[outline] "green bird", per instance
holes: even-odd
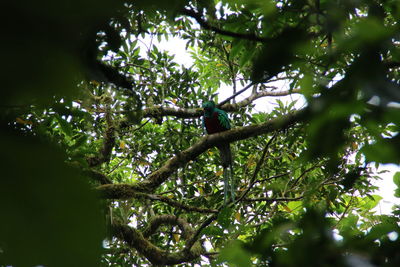
[[[231,129],[230,121],[226,112],[220,109],[218,109],[213,101],[206,101],[202,106],[204,111],[203,122],[203,126],[208,134],[212,134],[222,132]],[[232,159],[232,155],[229,142],[226,143],[222,143],[217,146],[220,152],[221,164],[223,168],[224,186],[224,202],[226,205],[228,197],[229,192],[233,203],[235,199],[235,187],[233,177]]]

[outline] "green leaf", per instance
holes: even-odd
[[[302,208],[303,204],[303,202],[301,201],[291,201],[287,203],[287,207],[293,212],[293,211],[297,211]]]
[[[396,186],[400,188],[400,172],[396,172],[393,177],[393,181],[396,185]]]
[[[363,198],[364,204],[362,204],[362,207],[367,210],[370,210],[377,206],[382,198],[384,197],[377,195],[366,195],[368,196]]]
[[[341,228],[344,228],[346,230],[352,229],[356,229],[359,218],[357,215],[351,214],[342,219],[340,223],[341,224]]]
[[[206,235],[219,236],[223,236],[223,229],[221,227],[210,225],[212,226],[209,226],[202,231],[202,234]]]
[[[78,148],[84,144],[85,144],[88,139],[88,136],[86,135],[82,135],[78,136],[75,140],[75,144],[71,147],[74,149]]]
[[[398,227],[396,224],[388,223],[380,223],[380,224],[373,226],[369,232],[366,236],[366,239],[372,241],[379,239],[391,232]]]
[[[380,138],[376,143],[369,145],[364,146],[361,150],[365,155],[368,161],[374,161],[378,163],[397,163],[400,159],[400,153],[398,149],[396,149],[400,143],[400,138],[397,136],[393,138],[386,138],[384,139]]]
[[[72,137],[73,133],[72,127],[71,127],[70,123],[57,114],[55,116],[60,126],[62,131],[66,136],[71,137]]]
[[[400,198],[400,188],[399,188],[395,189],[395,191],[394,196],[398,198]]]
[[[256,49],[246,49],[242,54],[240,57],[239,65],[240,67],[244,67],[246,63],[253,60],[253,57],[256,52]]]
[[[232,48],[230,54],[231,59],[234,59],[240,52],[244,47],[245,41],[246,40],[240,40],[236,41],[236,39],[233,43],[232,41]]]
[[[233,208],[228,207],[224,207],[220,212],[218,215],[217,221],[224,229],[229,228],[233,220],[232,218],[233,210],[234,212]]]

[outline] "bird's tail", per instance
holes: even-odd
[[[232,166],[228,166],[230,167],[223,168],[224,188],[224,205],[226,205],[229,199],[228,194],[230,194],[230,196],[233,203],[235,200],[235,185],[233,175],[233,171]]]
[[[232,165],[232,155],[229,142],[228,144],[223,144],[219,146],[218,145],[219,152],[220,150],[221,165],[222,165],[224,169]]]
[[[232,159],[232,155],[230,147],[230,146],[229,142],[228,144],[224,144],[218,147],[219,151],[220,151],[221,163],[223,167],[224,189],[224,204],[226,204],[228,200],[228,194],[230,193],[231,198],[233,203],[235,199],[235,185],[233,177]]]

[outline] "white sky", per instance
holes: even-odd
[[[389,171],[378,175],[383,179],[373,183],[380,188],[377,194],[383,197],[378,206],[374,209],[377,214],[390,214],[394,204],[400,205],[400,198],[394,197],[394,191],[397,187],[393,182],[393,176],[395,173],[400,171],[400,166],[393,164],[388,164],[379,166],[379,171],[386,170]],[[190,55],[185,48],[186,42],[178,37],[170,37],[168,42],[163,39],[159,44],[155,37],[152,43],[156,44],[158,49],[168,51],[169,54],[175,56],[174,61],[188,68],[194,63]],[[276,104],[277,97],[265,97],[255,101],[255,110],[267,112],[271,111]],[[295,99],[299,100],[296,106],[298,108],[304,107],[304,101],[300,95],[293,95],[278,98],[285,103],[289,103]],[[218,99],[221,101],[232,95],[232,88],[225,86],[221,86]],[[142,43],[138,42],[141,47],[141,56],[146,58],[146,49]],[[238,101],[248,96],[251,90],[246,90],[248,91],[239,96],[235,99]],[[279,83],[274,86],[287,90],[285,83]],[[143,40],[145,43],[149,44],[149,40]],[[239,91],[241,88],[237,88]]]

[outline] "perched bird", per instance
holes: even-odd
[[[224,131],[231,129],[230,121],[226,112],[222,110],[218,109],[213,101],[206,101],[202,106],[204,110],[203,122],[203,126],[205,129],[207,134],[212,134]],[[224,184],[224,202],[226,205],[228,197],[228,193],[230,193],[232,201],[236,200],[235,199],[235,190],[233,178],[232,159],[232,155],[229,142],[227,143],[222,143],[217,146],[220,152],[221,164],[223,168]]]

